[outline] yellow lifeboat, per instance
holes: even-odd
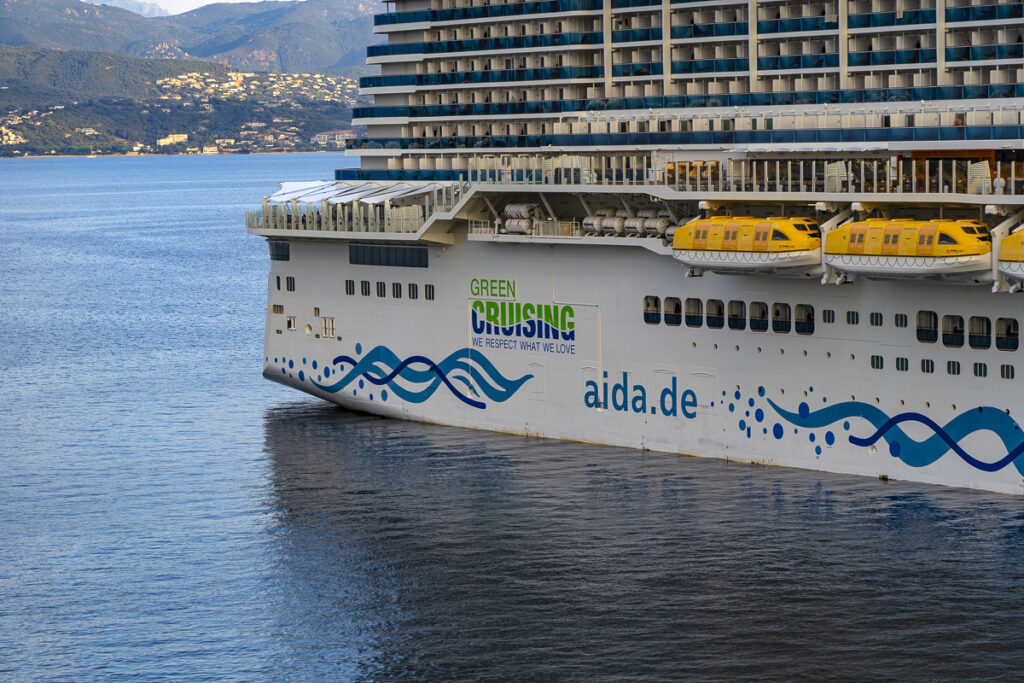
[[[905,219],[871,219],[844,224],[826,235],[824,262],[841,273],[877,278],[895,279],[922,278],[966,282],[991,281],[991,240],[987,226],[979,221],[939,219],[928,221]]]
[[[673,256],[696,272],[707,271],[722,273],[772,273],[813,276],[820,273],[821,241],[818,223],[812,219],[803,217],[771,217],[767,218],[717,216],[696,219],[676,229],[673,239]]]
[[[998,258],[998,270],[1006,276],[1019,281],[1024,281],[1024,229],[1010,235],[1003,239],[1000,244]]]

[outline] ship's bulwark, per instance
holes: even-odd
[[[1024,437],[1014,409],[1012,367],[1016,355],[992,345],[986,349],[917,341],[918,311],[999,319],[1013,314],[1012,296],[994,296],[987,288],[911,282],[859,280],[839,287],[773,276],[707,276],[689,279],[678,262],[645,250],[480,242],[461,235],[450,248],[431,247],[428,268],[350,265],[347,244],[291,241],[289,261],[271,261],[264,373],[269,378],[352,409],[427,422],[759,463],[1021,493]],[[751,312],[764,302],[774,321],[764,332],[714,319],[709,311],[737,306]],[[812,321],[798,330],[775,323],[778,312],[800,306]],[[276,277],[295,278],[294,291],[276,290]],[[480,280],[505,282],[508,286],[480,291]],[[685,305],[687,315],[672,318],[669,306]],[[644,305],[658,301],[657,319]],[[694,314],[696,301],[709,316]]]

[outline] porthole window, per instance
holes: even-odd
[[[414,300],[418,299],[418,285],[414,283],[408,283],[407,288],[408,297],[410,300]]]
[[[869,321],[871,326],[878,327],[883,326],[883,314],[879,312],[871,312],[869,316]]]
[[[835,311],[830,309],[824,309],[822,312],[822,322],[829,324],[833,324],[835,321]]]
[[[744,301],[730,301],[728,305],[728,325],[731,330],[744,330],[746,327],[746,306]]]
[[[898,371],[903,372],[907,372],[909,369],[909,362],[907,358],[903,357],[897,357],[895,360],[895,366]]]
[[[666,297],[664,303],[664,320],[666,325],[677,326],[681,325],[682,321],[682,303],[680,299],[676,297]]]
[[[938,318],[936,313],[931,311],[919,311],[917,314],[917,337],[918,341],[928,343],[933,343],[937,341],[938,337]]]
[[[897,313],[894,317],[894,323],[895,327],[900,328],[906,328],[908,325],[908,318],[907,314],[901,313]]]
[[[847,324],[852,325],[859,325],[859,312],[855,311],[847,311],[846,318]]]
[[[991,347],[991,322],[987,317],[973,316],[969,320],[969,327],[968,342],[970,347],[976,349],[987,349]]]
[[[768,330],[768,305],[764,302],[751,302],[749,309],[749,318],[751,331],[763,332]]]
[[[934,372],[934,361],[927,359],[923,359],[921,362],[921,372],[924,373],[929,374]]]
[[[881,370],[884,366],[884,360],[882,356],[878,355],[872,355],[870,358],[870,365],[872,369]]]
[[[1015,373],[1014,365],[1004,364],[1000,366],[1000,375],[1002,379],[1010,380],[1014,379]]]
[[[435,286],[431,284],[424,285],[424,298],[427,300],[434,300],[435,296]]]
[[[346,280],[345,284],[345,288],[346,294],[350,296],[355,294],[355,285],[354,280]]]
[[[947,361],[947,374],[952,375],[960,375],[960,363],[957,361]]]
[[[987,364],[982,362],[974,362],[973,365],[973,373],[975,377],[983,378],[987,377]]]
[[[393,298],[398,299],[402,299],[402,284],[396,282],[392,284],[392,294]]]
[[[376,282],[376,291],[377,297],[382,298],[386,297],[386,283],[382,282]]]
[[[791,329],[791,309],[790,305],[783,303],[774,303],[772,311],[772,328],[775,333],[789,333]]]
[[[370,296],[370,281],[363,280],[360,287],[362,296]]]
[[[696,298],[688,298],[685,303],[685,320],[687,326],[696,328],[702,326],[703,318],[703,304],[701,300]]]
[[[652,295],[646,295],[643,301],[643,319],[646,324],[651,325],[659,324],[661,321],[661,303],[659,297]]]
[[[725,322],[725,316],[724,303],[720,300],[712,299],[707,301],[706,319],[708,328],[719,329],[724,328]]]
[[[996,322],[996,345],[997,349],[1007,351],[1016,351],[1019,346],[1019,332],[1018,321],[1013,318],[998,318]]]
[[[809,335],[814,333],[814,309],[812,305],[800,304],[795,307],[795,329],[798,334]]]
[[[955,348],[962,347],[964,343],[964,322],[962,316],[954,315],[944,315],[942,321],[942,341],[945,346]]]

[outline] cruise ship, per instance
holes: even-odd
[[[262,372],[267,378],[347,408],[397,418],[556,439],[1020,494],[1024,491],[1024,407],[1016,377],[1024,279],[1024,3],[957,0],[394,0],[373,21],[381,43],[369,48],[367,63],[380,69],[359,84],[374,105],[355,109],[353,122],[369,132],[348,147],[361,166],[308,182],[284,182],[247,215],[247,231],[267,239],[270,259]]]

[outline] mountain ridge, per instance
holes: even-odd
[[[196,59],[224,64],[241,70],[295,72],[337,72],[363,65],[366,46],[373,42],[371,12],[377,8],[361,0],[317,0],[211,4],[179,15],[149,18],[109,4],[97,5],[77,0],[0,0],[0,44],[7,45],[108,52],[142,58]]]

